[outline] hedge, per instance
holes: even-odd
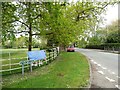
[[[120,51],[120,43],[103,43],[105,44],[97,45],[86,45],[86,47],[84,48],[91,49],[104,49],[113,50],[113,49],[118,51],[119,49]]]

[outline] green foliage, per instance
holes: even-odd
[[[84,48],[91,49],[104,49],[104,46],[100,45],[94,45],[90,44],[92,45],[86,45],[86,47]]]
[[[89,45],[86,46],[86,48],[99,49],[106,49],[104,48],[111,49],[111,51],[114,47],[114,50],[119,50],[120,44],[119,33],[118,29],[119,29],[118,25],[119,26],[118,22],[119,24],[120,20],[115,20],[117,21],[112,22],[112,24],[107,26],[106,28],[102,28],[101,30],[97,30],[96,33],[96,37],[93,37],[90,39],[94,38],[92,42],[91,40],[91,44],[90,42]]]
[[[85,49],[86,48],[93,49],[108,49],[109,51],[109,49],[113,50],[114,47],[114,50],[119,51],[120,45],[120,43],[103,43],[105,44],[93,45],[86,45]]]
[[[98,37],[94,36],[95,37],[91,37],[89,41],[90,46],[91,44],[94,45],[100,44],[100,39]]]
[[[86,46],[87,42],[87,40],[86,42],[83,38],[80,40],[78,40],[78,47],[80,48],[84,48]]]
[[[20,36],[22,37],[16,38],[16,41],[14,43],[14,47],[19,48],[26,48],[28,45],[28,38],[24,36]]]
[[[3,34],[2,38],[3,42],[7,39],[9,40],[9,36],[11,41],[15,38],[15,33],[27,33],[29,36],[28,42],[29,50],[31,50],[32,43],[32,39],[33,35],[44,36],[47,40],[51,42],[51,44],[55,44],[57,46],[61,45],[66,46],[77,41],[79,36],[84,33],[84,31],[90,28],[91,28],[92,24],[94,26],[100,19],[99,20],[99,15],[104,11],[106,7],[109,3],[99,2],[100,3],[85,2],[69,3],[70,4],[65,3],[55,2],[21,2],[11,3],[3,2],[2,5],[3,13],[2,17],[3,21]],[[17,30],[16,28],[17,25]]]
[[[112,22],[112,24],[107,26],[104,28],[99,28],[95,31],[93,32],[92,37],[89,37],[88,42],[89,40],[89,45],[99,45],[105,43],[120,43],[119,37],[118,24],[118,23],[120,20],[115,20],[117,21]]]
[[[2,44],[4,45],[5,43],[3,42],[7,40],[11,40],[11,41],[15,39],[15,34],[14,36],[13,32],[8,32],[8,30],[12,30],[10,31],[14,30],[14,25],[12,24],[16,18],[16,16],[14,14],[16,10],[15,4],[14,6],[11,2],[4,2],[6,3],[2,2],[2,38],[1,36],[2,40]]]
[[[53,33],[48,36],[49,37],[48,40],[52,43],[59,45],[67,46],[72,43],[73,43],[78,40],[79,35],[81,35],[86,29],[90,28],[92,24],[96,25],[95,24],[97,21],[98,20],[97,15],[100,15],[102,13],[101,9],[102,11],[105,7],[106,3],[88,3],[78,2],[75,4],[66,5],[66,7],[60,7],[59,4],[55,4],[54,6],[56,6],[55,12],[59,12],[56,17],[52,23],[54,25],[53,29],[48,30],[48,34],[49,32],[51,33]],[[53,20],[52,16],[51,19],[49,18],[51,22]],[[98,6],[97,5],[100,5],[98,9]],[[53,11],[51,10],[49,9],[49,11]],[[102,5],[104,6],[101,7],[101,5]],[[51,16],[54,14],[50,15]],[[96,22],[92,22],[95,21],[96,21]],[[59,9],[58,7],[59,5]],[[56,13],[55,14],[56,16]]]
[[[2,48],[13,48],[14,43],[12,42],[14,41],[8,40],[4,42],[4,47]]]
[[[116,32],[111,32],[107,37],[106,43],[120,43],[120,37],[118,31],[114,31]]]
[[[120,39],[118,38],[120,38],[119,33],[119,29],[118,31],[119,27],[119,24],[118,24],[120,21],[120,20],[117,20],[113,22],[112,23],[111,25],[107,26],[107,33],[106,42],[104,43],[120,43]]]

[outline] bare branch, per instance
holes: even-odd
[[[21,21],[18,20],[18,23],[19,21],[22,25],[23,24],[29,28],[29,26],[25,23]]]
[[[11,20],[13,21],[3,22],[2,23],[2,24],[11,23],[18,21],[19,22],[29,28],[29,26],[25,23],[21,21],[17,20]]]
[[[32,36],[35,35],[40,35],[42,33],[34,33],[36,34],[32,34]]]
[[[22,31],[16,32],[18,31],[13,31],[5,30],[8,32],[17,33],[21,33],[25,32],[28,33],[30,31]]]
[[[97,7],[103,9],[107,7],[109,4],[108,2],[106,5],[102,7]]]

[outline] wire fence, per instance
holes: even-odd
[[[12,51],[12,53],[10,52],[8,53],[3,53],[2,56],[2,60],[0,60],[2,63],[1,67],[2,65],[2,70],[0,70],[0,73],[2,73],[2,75],[10,74],[19,72],[23,71],[22,70],[21,71],[22,67],[19,62],[22,61],[28,60],[27,53],[28,52],[17,52],[13,53]],[[44,50],[46,51],[46,58],[47,62],[51,62],[53,60],[58,56],[59,52],[59,47],[55,48],[53,48],[48,50]],[[29,70],[29,65],[25,65],[24,69],[25,68],[27,70]]]

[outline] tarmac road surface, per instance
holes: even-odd
[[[118,69],[118,63],[120,63],[120,61],[118,57],[118,54],[111,53],[107,52],[102,51],[104,50],[88,49],[82,49],[76,48],[75,50],[83,54],[89,58],[91,66],[91,88],[119,88],[120,90],[120,81],[119,83],[120,79],[120,73]]]

